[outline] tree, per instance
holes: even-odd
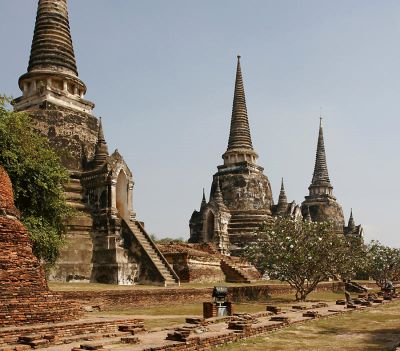
[[[7,171],[12,181],[16,206],[21,211],[21,220],[28,229],[33,245],[33,251],[35,255],[49,266],[55,263],[63,242],[63,238],[65,218],[73,214],[72,209],[67,205],[64,195],[63,186],[69,179],[68,171],[61,165],[60,158],[51,147],[47,139],[43,136],[34,131],[31,119],[26,113],[12,112],[10,104],[11,98],[0,96],[0,163]]]
[[[156,243],[161,244],[173,244],[186,243],[186,242],[182,237],[176,238],[164,237],[166,238],[156,239]]]
[[[398,279],[400,271],[400,250],[383,245],[378,241],[373,241],[368,245],[367,264],[366,270],[369,276],[375,280],[377,285],[382,288],[385,286],[388,281],[392,281]]]
[[[332,277],[350,277],[356,273],[358,264],[357,258],[364,254],[352,254],[355,249],[363,250],[363,244],[355,238],[346,238],[342,235],[336,234],[331,223],[323,222],[313,222],[301,221],[284,218],[278,218],[269,223],[265,223],[258,232],[256,241],[248,245],[245,251],[244,256],[264,273],[288,283],[296,290],[296,300],[305,300],[308,294],[314,290],[320,282]]]

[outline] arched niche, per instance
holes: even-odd
[[[209,242],[213,241],[214,237],[215,227],[215,218],[214,214],[211,210],[209,211],[208,211],[206,215],[205,226],[205,241],[207,242]]]
[[[121,170],[117,178],[116,189],[116,207],[118,211],[118,215],[123,218],[129,218],[129,182],[128,178],[125,173]]]

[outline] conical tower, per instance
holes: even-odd
[[[328,195],[332,195],[333,188],[330,182],[327,165],[324,141],[322,121],[322,118],[320,118],[320,122],[318,139],[314,170],[311,184],[309,187],[310,196],[315,195],[324,194]]]
[[[97,142],[95,152],[94,162],[95,166],[100,166],[104,164],[106,160],[109,155],[108,147],[104,136],[104,133],[101,120],[100,118],[99,125],[98,139]]]
[[[285,191],[283,178],[282,177],[281,183],[281,187],[278,201],[277,208],[277,213],[278,215],[282,215],[286,213],[288,205],[287,198]]]
[[[241,248],[253,240],[256,232],[262,223],[271,217],[273,203],[271,187],[267,176],[263,174],[263,168],[256,163],[258,156],[253,147],[249,125],[241,65],[241,59],[238,55],[237,60],[235,84],[228,144],[227,151],[222,155],[225,164],[218,166],[218,172],[214,174],[210,194],[210,202],[198,212],[194,210],[190,222],[191,233],[190,242],[200,242],[212,237],[224,237],[224,244],[219,246],[227,247],[225,251],[235,255],[240,253]],[[213,229],[213,236],[209,232],[211,227],[207,223],[212,223],[212,215],[219,219],[220,223]],[[208,211],[211,207],[214,212]]]
[[[203,192],[201,204],[200,209],[203,209],[206,205],[207,203],[205,194],[205,190],[203,187]]]
[[[95,105],[83,98],[86,91],[86,86],[78,76],[78,72],[69,23],[67,0],[39,0],[38,4],[28,67],[27,72],[19,78],[19,87],[24,94],[13,101],[15,111],[24,111],[30,114],[37,130],[47,137],[54,148],[59,151],[64,165],[73,172],[80,171],[87,166],[87,160],[92,160],[95,153],[98,136],[98,119],[91,113]]]
[[[356,225],[355,222],[353,215],[352,209],[351,208],[350,216],[349,218],[347,227],[344,228],[344,234],[346,235],[350,235],[355,237],[362,238],[363,236],[363,229],[361,225]]]
[[[351,210],[350,217],[348,222],[348,226],[347,226],[349,231],[353,232],[356,228],[355,221],[354,221],[352,209]]]
[[[45,102],[90,113],[95,105],[83,99],[87,87],[79,78],[70,30],[67,0],[39,0],[28,68],[26,73],[19,78],[19,87],[23,93],[22,97],[14,100],[14,108],[19,111],[38,107]]]
[[[320,118],[319,131],[314,170],[311,184],[309,187],[309,195],[305,197],[305,200],[302,204],[302,210],[303,218],[310,218],[314,221],[318,222],[325,221],[333,223],[336,231],[339,233],[344,233],[344,218],[342,209],[340,205],[336,200],[332,192],[333,188],[331,184],[328,172],[323,131],[322,118]]]
[[[234,95],[231,119],[230,132],[227,150],[222,157],[223,157],[225,165],[235,164],[236,163],[246,161],[255,164],[258,157],[257,153],[253,149],[249,124],[247,110],[244,88],[240,60],[241,56],[238,54]]]
[[[215,191],[213,195],[213,200],[219,205],[224,205],[223,200],[222,191],[221,193],[221,188],[219,180],[219,178],[217,178],[216,190]]]

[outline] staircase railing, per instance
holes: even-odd
[[[129,223],[132,223],[137,226],[140,231],[153,249],[156,253],[161,262],[165,265],[167,269],[173,277],[176,283],[180,286],[180,281],[179,277],[170,265],[149,235],[147,233],[141,223],[137,221],[132,222],[132,221],[124,219],[122,219],[122,220],[126,226],[130,228],[134,235],[136,234],[133,231],[130,227]],[[142,247],[149,259],[153,262],[158,270],[157,266],[152,258],[148,253],[144,247],[142,245]],[[159,273],[163,276],[161,272]],[[140,244],[140,240],[138,240],[139,242]]]
[[[236,278],[230,279],[228,275],[234,273],[233,275],[239,276],[241,281],[243,282],[250,283],[250,278],[241,270],[232,263],[229,262],[223,259],[222,258],[220,263],[222,269],[227,276],[227,278],[226,276],[228,282],[230,281],[239,280]]]

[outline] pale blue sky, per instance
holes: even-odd
[[[141,0],[70,0],[70,21],[80,77],[88,86],[87,98],[96,103],[95,114],[103,117],[106,137],[111,150],[118,148],[130,166],[135,178],[134,205],[139,219],[144,221],[148,230],[160,237],[168,236],[189,238],[188,222],[193,210],[199,207],[203,186],[209,192],[212,176],[227,146],[237,53],[242,54],[242,66],[253,144],[260,156],[259,160],[271,182],[275,199],[279,193],[280,178],[284,176],[288,199],[301,203],[307,193],[313,170],[320,106],[323,114],[328,167],[335,194],[347,218],[352,206],[356,222],[364,225],[367,239],[375,238],[394,246],[399,246],[398,197],[400,190],[399,140],[400,52],[400,1],[382,0],[297,0],[241,0]],[[18,97],[17,79],[27,68],[36,11],[37,0],[1,0],[0,31],[2,39],[0,61],[0,92]]]

